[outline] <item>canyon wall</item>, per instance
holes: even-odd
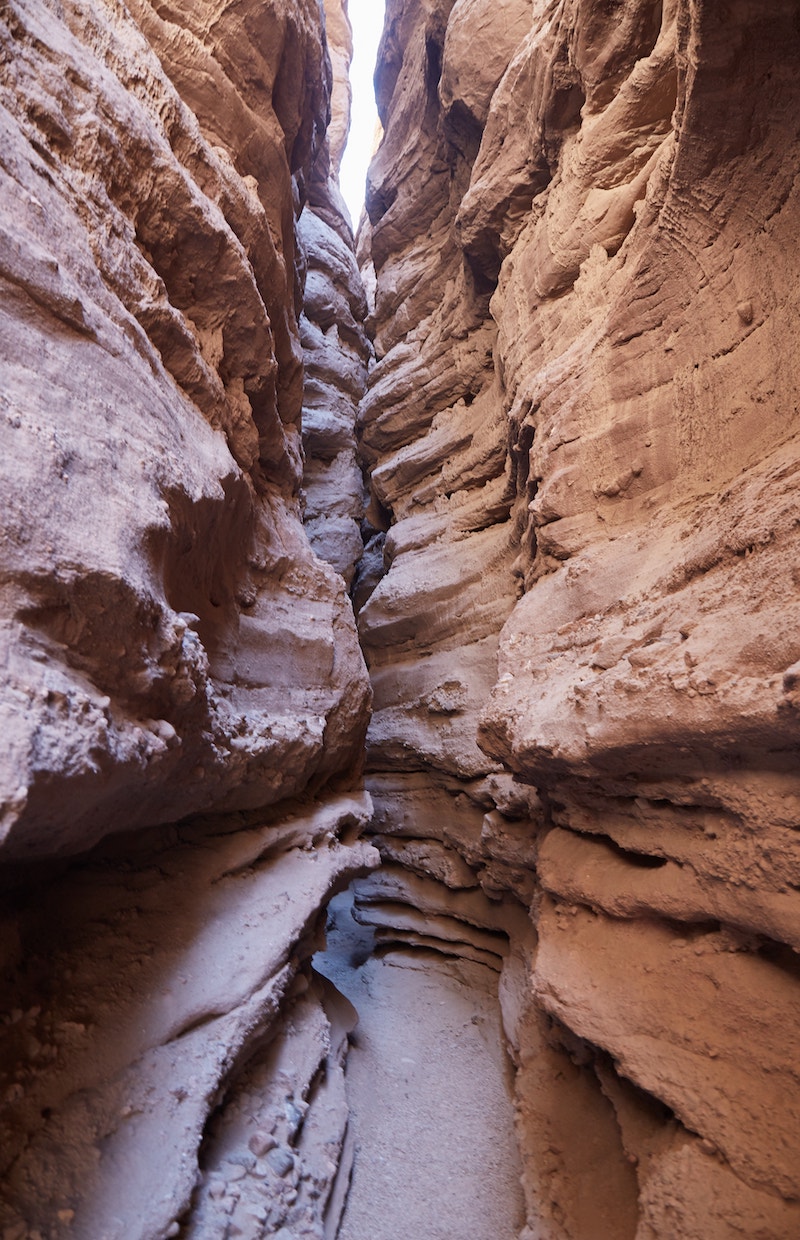
[[[527,1222],[522,1240],[792,1240],[800,1233],[798,1022],[800,654],[796,546],[797,303],[798,21],[794,2],[680,0],[389,0],[376,84],[385,137],[371,169],[358,267],[335,176],[347,127],[350,36],[344,0],[191,0],[8,0],[0,13],[0,387],[2,455],[0,1226],[4,1240],[336,1236],[348,1184],[345,1054],[356,1013],[311,966],[330,896],[359,875],[357,910],[378,939],[466,959],[495,971],[512,1060]]]
[[[336,1171],[347,1119],[341,1070],[353,1013],[308,967],[329,896],[378,858],[358,837],[371,809],[359,777],[371,693],[341,570],[351,574],[363,498],[352,423],[367,375],[362,291],[334,175],[347,126],[349,30],[343,5],[330,0],[330,45],[318,0],[250,0],[232,5],[60,0],[11,0],[0,12],[0,281],[2,488],[1,820],[2,984],[0,1039],[0,1231],[4,1237],[152,1237],[330,1233],[342,1204]],[[308,542],[328,487],[340,491],[325,563]]]
[[[693,0],[389,0],[376,87],[385,135],[368,177],[368,223],[360,238],[377,359],[359,415],[362,452],[371,472],[371,540],[356,588],[360,630],[376,693],[367,764],[383,867],[360,885],[360,917],[384,937],[494,958],[514,1061],[530,1240],[785,1238],[800,1232],[800,1089],[796,1053],[800,927],[797,503],[798,455],[797,271],[800,29],[795,4]]]

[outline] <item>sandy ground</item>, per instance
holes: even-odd
[[[400,949],[366,959],[371,936],[352,921],[347,892],[331,906],[327,953],[317,956],[314,963],[352,1002],[360,1015],[348,1061],[347,1080],[355,1154],[351,1186],[338,1240],[513,1240],[523,1223],[518,1157],[514,1140],[509,1066],[503,1046],[494,972],[479,964],[448,960],[434,952]]]

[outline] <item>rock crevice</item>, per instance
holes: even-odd
[[[386,1030],[386,995],[424,997],[439,975],[458,1013],[481,991],[479,1027],[496,992],[514,1072],[515,1134],[526,1218],[490,1216],[525,1240],[794,1240],[800,1227],[797,1120],[798,795],[796,509],[798,371],[789,346],[797,319],[798,28],[794,4],[565,0],[389,0],[375,86],[385,136],[371,166],[357,253],[336,182],[349,109],[350,32],[344,0],[246,0],[238,4],[9,0],[0,16],[0,436],[3,452],[0,660],[0,844],[4,978],[0,1003],[0,1226],[5,1240],[241,1236],[365,1240],[365,1175],[384,1185],[376,1117],[366,1154],[349,1126],[345,1060],[356,1014],[313,967],[330,899],[355,880],[355,915],[371,945],[341,985],[374,988],[381,1015],[352,1064],[364,1124],[363,1072]]]

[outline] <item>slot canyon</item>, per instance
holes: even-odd
[[[0,5],[0,439],[2,443],[0,681],[0,1240],[798,1240],[800,1236],[800,304],[800,7],[790,0],[388,0],[374,83],[382,132],[368,173],[365,214],[352,227],[337,180],[349,126],[352,35],[346,0],[4,0]]]

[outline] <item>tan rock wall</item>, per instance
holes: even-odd
[[[365,294],[354,251],[354,242],[347,209],[340,194],[337,177],[349,125],[351,92],[348,72],[352,51],[352,35],[347,12],[339,0],[328,0],[325,11],[328,46],[334,68],[328,141],[316,158],[308,184],[308,201],[299,219],[299,234],[306,260],[301,337],[304,349],[303,443],[304,447],[303,510],[306,532],[318,556],[332,564],[350,586],[363,551],[361,524],[365,507],[365,491],[360,462],[357,458],[355,428],[357,408],[366,388],[367,368],[373,353],[363,325],[368,313]]]
[[[325,141],[333,79],[317,0],[175,4],[13,0],[0,11],[0,373],[2,630],[0,662],[0,1233],[5,1237],[159,1240],[172,1235],[318,1235],[341,1210],[348,1170],[338,1171],[348,1119],[342,1068],[354,1014],[310,969],[330,895],[378,862],[376,850],[358,840],[372,808],[358,781],[371,694],[343,578],[313,552],[301,520],[320,499],[319,477],[340,455],[350,562],[362,485],[354,457],[353,410],[363,388],[368,349],[360,324],[363,298]],[[336,398],[331,417],[344,443],[315,462],[312,409]],[[338,143],[347,124],[346,97],[337,106]],[[317,541],[337,564],[342,557],[330,538]],[[348,47],[337,42],[339,86]]]
[[[312,556],[300,523],[302,354],[298,325],[303,277],[294,226],[327,124],[330,74],[317,3],[170,6],[20,2],[2,13],[3,235],[3,693],[2,818],[5,855],[22,858],[79,851],[107,832],[172,820],[199,809],[252,807],[277,802],[358,763],[369,694],[341,579]]]
[[[527,946],[533,980],[506,964],[506,1012],[517,1065],[531,1237],[793,1236],[797,1230],[797,1085],[794,1040],[798,920],[795,503],[798,370],[790,344],[797,321],[797,26],[794,6],[564,2],[501,5],[389,2],[379,85],[385,139],[370,172],[371,257],[376,268],[376,364],[362,409],[362,446],[386,528],[383,576],[358,621],[377,693],[369,756],[383,854],[439,881],[439,918],[454,917],[454,893],[480,887],[528,907],[539,946]],[[576,1186],[592,1174],[597,1209],[586,1210]]]
[[[797,24],[794,4],[564,0],[389,0],[377,87],[385,137],[372,168],[360,250],[368,273],[375,365],[360,323],[366,308],[334,179],[347,113],[348,17],[337,0],[327,2],[328,50],[317,0],[247,0],[233,5],[10,0],[0,15],[2,573],[2,756],[1,1225],[8,1240],[39,1234],[138,1237],[331,1233],[342,1201],[343,1055],[351,1013],[308,971],[327,897],[378,858],[359,838],[371,809],[357,782],[371,697],[345,591],[360,547],[361,481],[351,417],[360,399],[360,460],[371,469],[370,552],[354,583],[376,702],[368,739],[374,839],[387,864],[361,887],[360,914],[383,940],[440,948],[496,970],[516,1084],[528,1221],[523,1240],[790,1239],[798,1234],[798,853],[795,427]]]

